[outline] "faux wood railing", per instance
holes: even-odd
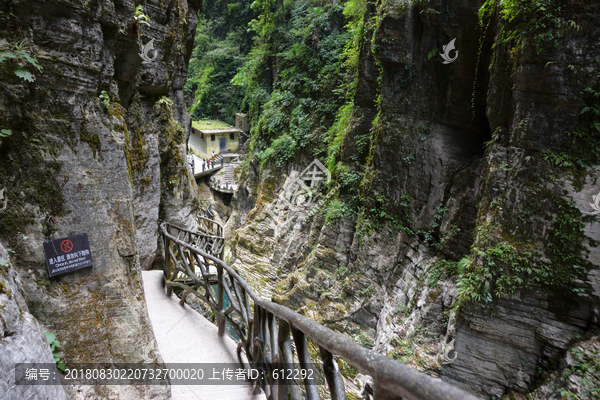
[[[201,233],[194,232],[166,223],[160,225],[165,254],[165,278],[169,296],[174,286],[182,289],[181,302],[191,293],[201,299],[210,307],[217,317],[219,335],[224,335],[227,322],[231,325],[239,337],[238,356],[244,351],[251,367],[266,368],[272,378],[272,371],[282,365],[292,365],[295,359],[292,348],[292,337],[300,368],[315,368],[307,344],[307,336],[318,345],[322,364],[321,368],[331,400],[347,400],[344,381],[333,355],[343,358],[362,373],[372,376],[374,382],[375,400],[394,400],[404,398],[411,400],[476,400],[476,397],[448,383],[416,371],[405,365],[357,344],[346,337],[327,328],[281,305],[260,298],[235,270],[221,260],[224,245],[223,228],[214,221],[202,216]],[[293,385],[279,385],[279,379],[258,381],[269,400],[299,400],[303,398],[310,400],[320,400],[318,387],[306,381]],[[229,307],[225,310],[225,294],[229,300]],[[217,283],[217,292],[212,288]]]

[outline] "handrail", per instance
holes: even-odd
[[[213,214],[211,209],[212,205],[208,199],[199,199],[198,202],[200,210],[203,216],[212,220],[214,218],[214,214]]]
[[[372,350],[362,347],[344,336],[281,305],[260,298],[238,273],[223,261],[220,253],[208,252],[187,241],[200,234],[165,222],[160,225],[164,242],[165,260],[165,278],[169,295],[174,287],[183,288],[182,303],[187,295],[193,294],[206,302],[216,313],[220,336],[224,334],[226,321],[230,323],[239,336],[238,355],[243,347],[250,364],[265,366],[270,372],[280,363],[293,364],[290,337],[292,333],[301,368],[312,363],[307,347],[306,336],[310,337],[319,347],[324,373],[332,399],[346,399],[345,389],[342,376],[333,358],[334,354],[344,359],[362,373],[370,375],[375,383],[375,400],[388,400],[404,398],[411,400],[477,400],[476,396],[448,383],[417,371]],[[296,386],[277,386],[277,380],[259,382],[269,399],[301,399],[302,395]],[[216,266],[218,291],[216,298],[210,282],[207,266]],[[304,385],[307,400],[320,399],[316,386]],[[224,238],[211,235],[206,237],[206,242],[221,243]],[[229,298],[230,306],[226,311],[223,306],[225,292]],[[198,267],[202,276],[202,281],[190,266]],[[252,314],[248,296],[254,302]],[[180,273],[188,276],[184,279],[176,278]],[[221,225],[213,221],[218,226],[217,231],[223,233]],[[177,232],[176,238],[169,230]],[[200,287],[204,289],[203,293],[199,292]]]

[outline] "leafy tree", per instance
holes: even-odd
[[[249,52],[252,45],[252,36],[247,30],[248,23],[255,16],[250,8],[250,2],[239,2],[216,1],[207,3],[199,19],[195,39],[193,53],[189,63],[188,78],[184,91],[191,104],[189,110],[191,116],[196,120],[209,118],[222,120],[230,124],[234,123],[235,113],[241,112],[244,94],[242,89],[234,87],[230,82],[245,61],[245,55]]]

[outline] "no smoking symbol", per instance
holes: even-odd
[[[73,248],[73,243],[69,240],[65,240],[61,242],[60,246],[62,251],[66,253],[69,253]]]

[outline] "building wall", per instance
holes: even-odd
[[[217,133],[215,134],[215,140],[211,142],[211,134],[204,134],[204,138],[202,140],[200,131],[193,129],[188,143],[191,148],[190,152],[194,153],[200,157],[204,158],[212,156],[212,151],[216,155],[221,153],[220,150],[220,142],[219,138],[226,138],[226,144],[227,152],[236,152],[239,147],[239,133],[234,133],[234,139],[230,140],[230,133],[225,133],[221,134]]]
[[[211,134],[205,134],[205,139],[207,151],[207,155],[212,155],[213,150],[215,154],[220,154],[220,138],[226,138],[226,144],[227,152],[234,152],[238,150],[239,144],[239,134],[234,132],[234,140],[230,140],[230,134],[228,133],[223,134],[215,134],[215,140],[211,142]]]
[[[206,144],[205,140],[201,138],[201,133],[196,129],[192,129],[188,143],[190,147],[196,150],[195,152],[191,151],[200,157],[206,158],[207,151]]]

